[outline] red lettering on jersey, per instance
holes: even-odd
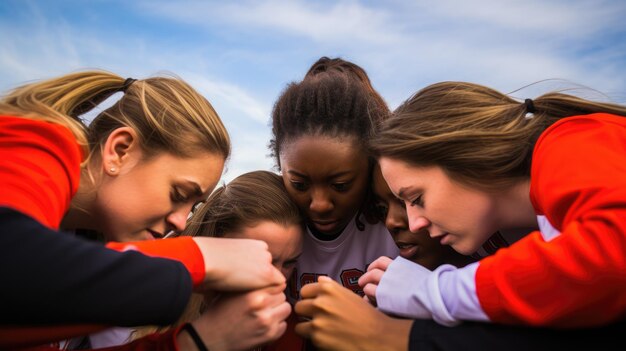
[[[317,282],[317,278],[320,276],[327,276],[326,274],[308,273],[303,273],[300,277],[300,287],[303,287],[304,285]]]
[[[363,271],[353,268],[354,269],[343,270],[340,276],[343,286],[364,297],[364,293],[362,289],[358,284],[358,280],[364,273]]]

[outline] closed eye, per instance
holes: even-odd
[[[304,182],[300,181],[295,181],[291,180],[290,183],[293,189],[297,190],[298,191],[305,191],[308,189],[308,185]]]
[[[345,192],[349,190],[350,188],[350,183],[348,182],[344,182],[346,183],[334,183],[331,185],[336,191],[341,192]]]
[[[188,199],[186,195],[181,192],[178,188],[174,188],[170,195],[172,201],[176,203],[183,203],[187,201],[188,201]]]
[[[423,194],[421,194],[418,196],[413,200],[412,200],[410,205],[413,206],[417,206],[424,207],[423,202]]]

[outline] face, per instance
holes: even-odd
[[[420,230],[415,233],[410,231],[404,202],[395,197],[389,188],[383,177],[379,166],[376,166],[373,172],[373,190],[377,208],[382,220],[391,234],[396,244],[400,250],[400,255],[405,258],[432,270],[445,263],[461,266],[470,262],[470,258],[458,253],[448,246],[441,245],[438,240],[431,238],[427,230]]]
[[[295,267],[296,262],[302,251],[303,235],[303,229],[300,225],[294,224],[286,226],[268,220],[259,222],[257,225],[245,227],[236,233],[227,233],[223,236],[231,238],[241,238],[261,240],[267,243],[273,259],[273,264],[287,279],[291,276]]]
[[[382,157],[379,161],[383,176],[395,196],[405,203],[410,232],[427,231],[431,237],[443,244],[452,246],[457,252],[467,255],[474,253],[498,228],[495,224],[494,218],[496,203],[494,195],[464,186],[450,178],[441,168],[436,166],[422,167],[413,166],[398,160]]]
[[[103,232],[107,241],[124,241],[151,240],[162,237],[172,230],[180,232],[185,228],[187,217],[196,202],[206,199],[219,180],[224,166],[224,159],[220,154],[204,153],[192,158],[179,158],[166,152],[144,161],[141,152],[136,150],[127,154],[127,158],[114,175],[105,175],[98,189],[93,218],[98,224],[98,230]]]
[[[303,136],[284,146],[280,156],[283,180],[290,196],[306,216],[307,224],[320,233],[331,236],[340,233],[357,212],[364,200],[368,178],[368,158],[355,141],[348,138],[334,138],[319,136]]]

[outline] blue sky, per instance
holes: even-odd
[[[508,93],[538,81],[548,80],[513,93],[520,98],[533,97],[544,91],[569,89],[584,97],[626,103],[626,2],[617,0],[489,0],[293,1],[271,0],[245,1],[152,1],[80,0],[50,1],[2,0],[0,7],[0,91],[26,82],[90,68],[106,69],[124,76],[142,78],[161,73],[173,73],[185,79],[209,99],[224,121],[233,139],[233,153],[224,179],[229,180],[244,172],[257,169],[272,169],[274,161],[268,157],[269,121],[273,104],[288,82],[301,79],[309,66],[321,56],[340,57],[356,62],[369,73],[375,87],[393,108],[425,85],[446,80],[462,80],[483,84]]]

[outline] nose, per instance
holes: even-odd
[[[409,223],[409,230],[414,233],[416,233],[423,229],[427,229],[432,223],[425,217],[423,215],[420,211],[416,209],[412,206],[407,206],[407,215]]]
[[[311,192],[311,201],[309,207],[312,212],[319,213],[325,213],[331,211],[333,208],[333,204],[329,194],[325,189],[314,188]]]
[[[385,225],[391,233],[397,233],[402,230],[408,228],[407,217],[404,208],[397,204],[390,203],[388,207],[388,211],[385,220]]]
[[[173,230],[179,233],[183,231],[186,227],[187,220],[192,208],[192,204],[181,206],[181,207],[177,208],[167,215],[166,220],[169,227],[173,227]]]

